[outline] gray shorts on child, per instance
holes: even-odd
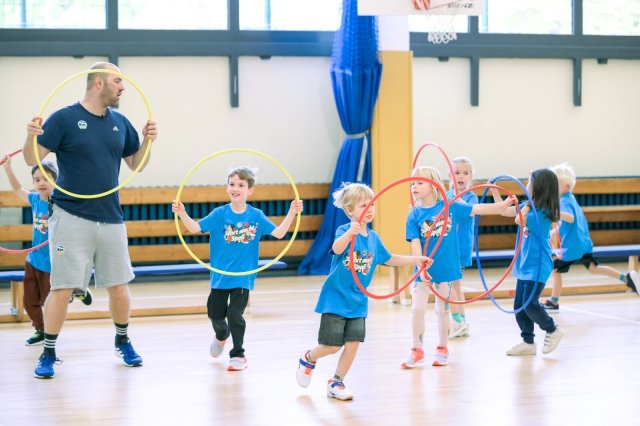
[[[318,337],[318,342],[320,345],[333,346],[342,346],[347,342],[364,342],[366,331],[365,322],[365,318],[346,318],[330,313],[323,313],[321,317],[321,322]]]
[[[127,283],[134,278],[128,251],[126,229],[124,224],[112,224],[87,220],[71,214],[59,207],[54,205],[52,215],[49,220],[49,243],[52,269],[51,274],[51,289],[86,288],[95,268],[95,286],[107,288]]]

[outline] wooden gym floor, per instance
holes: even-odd
[[[299,388],[294,377],[299,355],[315,344],[320,316],[312,312],[324,277],[259,278],[247,319],[245,342],[249,366],[244,372],[227,372],[228,350],[221,359],[212,359],[207,352],[213,333],[205,314],[139,317],[131,320],[130,337],[144,360],[144,367],[127,369],[113,353],[113,325],[109,319],[67,320],[59,339],[57,354],[63,361],[52,380],[36,380],[32,374],[42,347],[25,347],[23,342],[33,331],[28,323],[0,323],[0,425],[229,425],[421,425],[425,424],[522,425],[636,425],[640,414],[640,297],[630,293],[563,296],[560,311],[553,315],[566,334],[555,353],[543,356],[540,351],[544,333],[537,329],[538,356],[506,357],[504,351],[521,340],[513,316],[502,313],[486,299],[467,306],[471,337],[450,341],[450,366],[433,368],[430,362],[435,343],[435,317],[432,303],[427,313],[426,366],[411,371],[399,368],[410,348],[410,306],[371,300],[366,339],[345,382],[356,398],[348,403],[326,398],[326,380],[333,375],[338,355],[320,359],[309,388]],[[209,290],[206,280],[132,285],[134,308],[204,305]],[[593,277],[577,268],[566,276],[566,288],[612,283],[607,277]],[[87,307],[75,300],[69,312],[106,310],[105,294],[97,290],[94,305]],[[372,289],[380,294],[387,292],[387,276],[375,279]],[[476,271],[468,271],[465,284],[470,291],[478,286]],[[8,290],[0,290],[0,310],[8,309]],[[504,283],[506,289],[514,287],[511,279]],[[509,309],[510,299],[498,299]]]

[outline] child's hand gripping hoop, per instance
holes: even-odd
[[[190,249],[184,239],[180,228],[178,215],[174,213],[174,220],[178,237],[185,249],[193,259],[201,265],[212,271],[223,275],[236,276],[250,275],[265,270],[282,258],[292,245],[299,230],[301,213],[299,211],[296,216],[296,221],[294,230],[290,240],[281,252],[272,260],[261,267],[252,270],[235,272],[219,270],[204,262]],[[175,200],[179,202],[181,194],[188,181],[195,171],[207,161],[216,157],[229,153],[248,153],[256,155],[269,160],[283,172],[291,185],[294,192],[296,201],[300,201],[299,192],[292,177],[282,165],[273,158],[266,154],[252,149],[247,149],[240,148],[236,149],[230,149],[218,151],[204,158],[194,165],[183,179],[178,190]]]
[[[417,272],[403,285],[398,290],[386,295],[377,295],[370,292],[362,285],[357,275],[354,264],[354,250],[356,235],[351,238],[349,250],[349,267],[355,282],[359,289],[367,296],[374,299],[384,299],[392,297],[400,293],[414,281],[424,270],[424,266],[419,268]],[[404,182],[421,181],[431,184],[436,188],[445,201],[446,199],[446,193],[442,187],[435,181],[425,177],[414,176],[400,179],[388,185],[372,198],[366,206],[358,220],[358,223],[362,221],[370,207],[379,197],[390,189]],[[432,259],[442,240],[444,233],[441,234],[437,242],[429,256]],[[445,202],[444,211],[448,219],[449,204]],[[434,229],[435,221],[428,229],[427,234],[430,235]]]
[[[111,194],[119,190],[131,181],[144,165],[150,152],[151,144],[151,139],[147,145],[147,148],[140,162],[133,172],[119,185],[107,191],[96,194],[80,194],[74,193],[63,188],[56,184],[48,175],[42,165],[38,150],[37,135],[33,136],[33,146],[38,167],[41,171],[46,179],[59,191],[69,196],[82,199],[94,199],[103,197]],[[143,91],[135,82],[125,75],[115,71],[106,69],[93,69],[82,71],[69,77],[59,84],[48,96],[42,105],[37,115],[41,117],[45,109],[55,94],[63,87],[71,81],[81,76],[96,73],[112,74],[120,77],[127,81],[138,91],[144,102],[148,115],[148,120],[152,120],[152,112],[148,101]]]

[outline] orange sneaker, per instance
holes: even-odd
[[[444,366],[448,365],[448,361],[449,353],[448,348],[445,346],[437,346],[434,357],[434,360],[432,364],[434,366]]]
[[[412,348],[410,353],[406,361],[401,364],[401,368],[409,369],[417,367],[423,364],[424,360],[425,360],[424,356],[424,352],[422,348]]]

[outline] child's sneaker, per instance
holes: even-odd
[[[638,289],[640,286],[640,277],[637,271],[633,270],[628,273],[626,277],[627,288],[628,287],[638,295],[640,296],[639,290]]]
[[[228,365],[227,371],[239,371],[243,370],[247,368],[247,361],[246,357],[232,357],[230,360],[229,367]]]
[[[303,355],[299,360],[298,369],[297,367],[296,376],[297,382],[301,387],[305,388],[309,386],[316,363],[313,363],[308,360],[308,356],[311,351],[306,351]]]
[[[530,344],[525,342],[521,342],[505,352],[509,356],[536,355],[536,345],[533,343]]]
[[[559,309],[559,303],[554,302],[550,299],[547,299],[543,305],[542,305],[545,309],[546,310],[550,312],[557,312]]]
[[[352,400],[353,396],[346,388],[343,382],[332,379],[329,379],[327,387],[327,396],[330,397],[345,401],[346,400]]]
[[[461,322],[463,323],[456,323],[453,328],[450,332],[449,337],[449,339],[454,339],[458,337],[468,337],[469,335],[468,331],[469,329],[469,325],[465,322]]]
[[[55,364],[60,364],[61,362],[56,356],[51,354],[43,353],[39,358],[37,367],[35,368],[34,375],[35,378],[44,379],[48,379],[53,378],[55,374],[53,366]]]
[[[32,336],[25,341],[25,346],[30,346],[39,345],[44,343],[44,332],[40,330],[35,330],[35,331]]]
[[[219,357],[222,353],[226,342],[226,339],[222,341],[217,340],[214,336],[214,341],[211,343],[210,348],[210,355],[215,358]]]
[[[123,359],[124,366],[132,367],[142,366],[142,358],[137,354],[132,345],[130,339],[127,338],[126,342],[120,343],[116,342],[115,347],[115,352],[117,356]]]
[[[424,356],[424,352],[422,348],[412,348],[410,353],[406,361],[401,364],[401,368],[410,369],[422,365],[425,359]]]
[[[547,354],[555,350],[560,341],[563,337],[563,333],[557,326],[555,331],[551,333],[547,332],[545,336],[544,343],[542,350],[542,354]]]
[[[434,357],[434,360],[432,364],[434,366],[444,366],[448,365],[448,361],[449,353],[448,348],[445,346],[437,346]]]

